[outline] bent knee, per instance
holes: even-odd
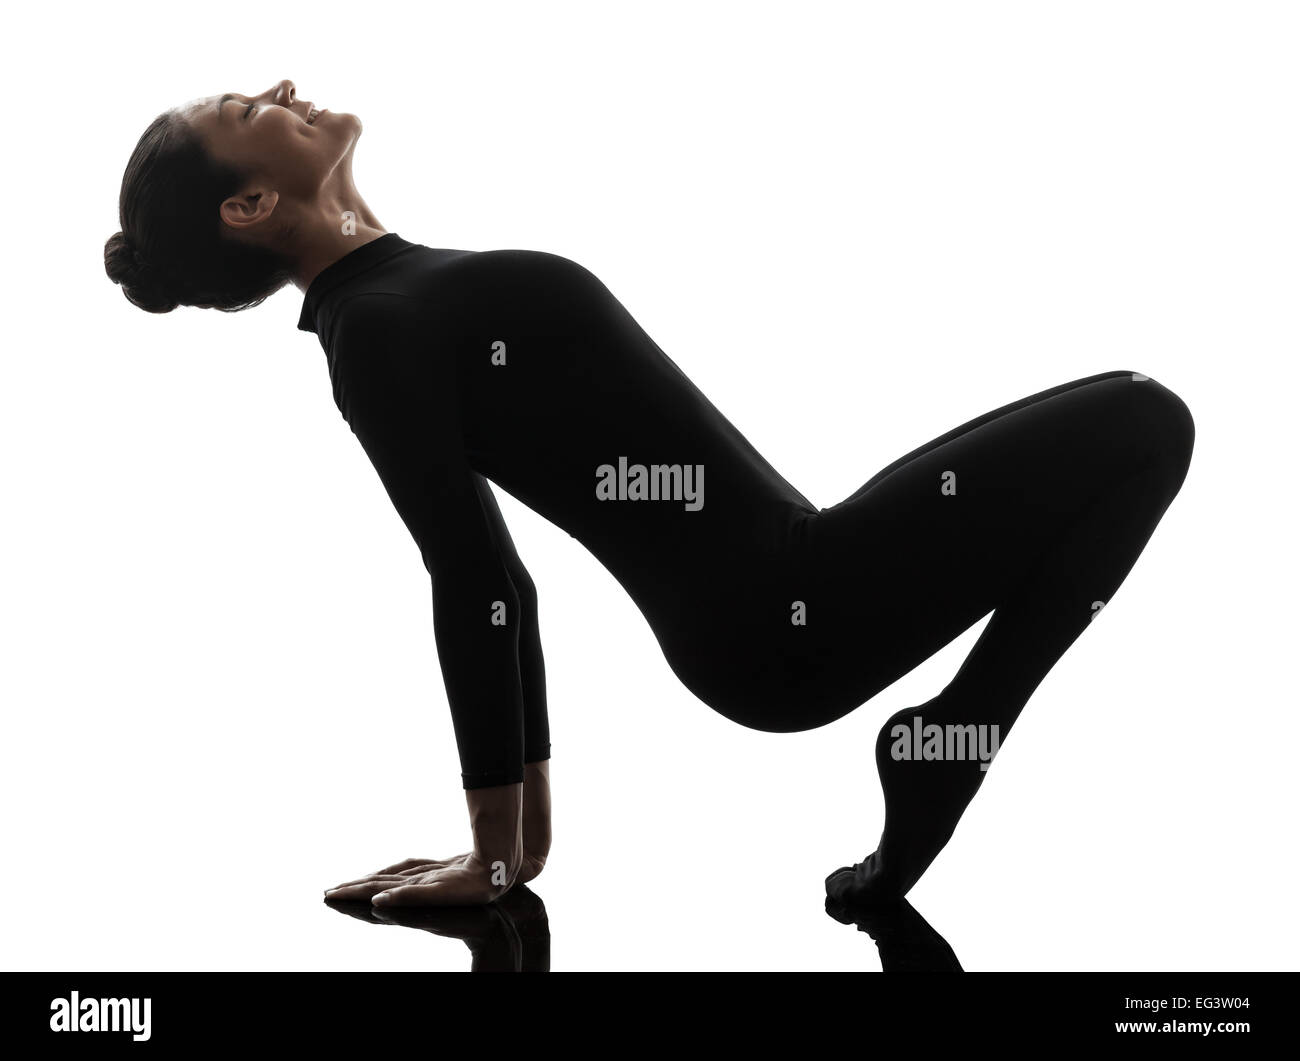
[[[1195,423],[1190,409],[1178,394],[1156,380],[1137,371],[1116,376],[1111,380],[1108,398],[1116,429],[1129,435],[1139,454],[1168,472],[1173,490],[1179,489],[1186,475],[1195,443]]]
[[[521,615],[528,617],[536,615],[538,608],[538,595],[536,587],[530,575],[520,566],[509,568],[508,574],[516,594]]]

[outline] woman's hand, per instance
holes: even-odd
[[[326,898],[342,900],[369,900],[375,906],[451,906],[488,904],[504,894],[517,878],[503,861],[486,864],[473,852],[442,860],[410,858],[366,876],[325,891]]]
[[[505,894],[515,883],[533,880],[544,867],[550,844],[549,763],[527,764],[526,771],[530,798],[525,809],[524,782],[465,791],[474,841],[473,851],[445,860],[410,858],[325,892],[327,899],[368,900],[375,906],[447,906],[488,904]]]

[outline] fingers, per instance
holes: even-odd
[[[372,897],[372,904],[388,907],[397,907],[439,905],[456,905],[466,902],[466,896],[457,893],[463,891],[443,882],[435,882],[429,884],[407,885],[392,887],[380,891]]]
[[[417,875],[423,872],[438,869],[459,867],[467,859],[471,856],[467,853],[447,859],[423,862],[400,872],[399,876],[406,876]]]
[[[469,857],[469,852],[446,859],[410,858],[381,869],[371,876],[417,872],[426,868],[438,868],[459,864]]]
[[[354,889],[361,885],[385,884],[406,879],[436,870],[457,867],[471,856],[467,853],[449,859],[439,860],[416,858],[408,858],[371,874],[345,882],[325,891],[327,897],[339,899],[364,898],[373,894],[373,890],[360,893],[353,891],[344,894],[345,889]]]
[[[405,880],[404,876],[396,874],[380,872],[339,884],[325,892],[326,895],[331,895],[343,889],[366,883],[384,883]]]
[[[325,897],[334,900],[361,900],[368,899],[380,892],[392,888],[395,882],[405,880],[406,878],[390,875],[375,879],[365,879],[348,884],[341,885],[326,892]]]
[[[436,860],[412,857],[403,860],[390,866],[380,869],[376,874],[394,874],[413,867],[423,864],[430,864]]]

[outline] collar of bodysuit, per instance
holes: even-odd
[[[328,293],[363,272],[386,260],[412,249],[419,245],[403,239],[396,233],[389,232],[349,252],[326,267],[312,280],[305,292],[298,325],[299,330],[316,333],[318,329],[318,312]]]

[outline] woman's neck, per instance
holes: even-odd
[[[349,172],[343,172],[333,184],[325,187],[306,211],[303,221],[296,227],[297,244],[294,257],[297,264],[293,271],[293,283],[304,292],[320,272],[352,251],[378,238],[387,232],[359,194]]]

